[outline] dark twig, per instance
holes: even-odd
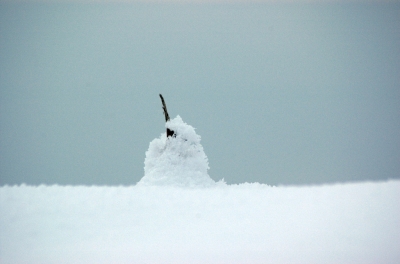
[[[162,103],[162,107],[163,109],[166,122],[168,122],[170,119],[167,109],[166,104],[162,95],[160,94],[158,95],[160,96]],[[167,137],[175,136],[175,132],[174,131],[169,129],[169,128],[166,129]]]

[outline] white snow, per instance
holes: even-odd
[[[164,186],[95,187],[49,186],[6,186],[0,188],[0,263],[216,263],[400,263],[400,180],[378,183],[366,183],[305,187],[273,187],[261,184],[221,185],[209,188],[187,188]]]
[[[176,137],[167,139],[164,134],[150,143],[145,162],[145,176],[137,185],[128,187],[72,186],[0,186],[0,263],[204,263],[400,263],[400,181],[372,182],[318,186],[289,187],[285,186],[273,187],[258,183],[234,185],[228,185],[223,182],[215,183],[207,174],[208,162],[194,129],[178,117],[166,124],[177,133]]]
[[[179,115],[177,117],[167,122],[165,127],[175,131],[175,137],[167,137],[165,132],[161,134],[160,138],[155,139],[150,143],[148,151],[146,152],[145,165],[145,176],[139,181],[138,185],[171,185],[185,187],[208,187],[216,184],[209,176],[207,172],[209,168],[207,157],[200,142],[200,136],[196,134],[195,129],[184,122]]]

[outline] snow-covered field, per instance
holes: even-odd
[[[167,139],[164,134],[150,143],[145,162],[145,176],[137,185],[128,187],[72,186],[0,186],[0,263],[233,263],[400,263],[400,181],[374,182],[313,186],[291,187],[285,186],[273,187],[257,183],[234,185],[213,182],[207,175],[208,162],[200,143],[200,139],[192,128],[178,118],[169,123],[177,135]]]
[[[257,184],[248,184],[187,189],[178,187],[142,186],[120,187],[22,186],[0,187],[0,263],[296,263],[400,263],[400,180],[380,183],[364,183],[307,187],[273,187]]]

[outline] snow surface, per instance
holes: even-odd
[[[400,180],[378,183],[363,183],[323,186],[301,187],[273,187],[260,184],[220,185],[209,188],[188,188],[161,186],[102,187],[42,186],[5,186],[0,188],[0,263],[216,263],[400,263]]]
[[[145,176],[137,185],[128,187],[70,186],[0,186],[0,263],[220,263],[400,263],[400,180],[377,183],[358,183],[326,186],[274,187],[258,183],[234,185],[228,185],[223,181],[215,183],[207,174],[208,162],[196,132],[178,116],[166,124],[176,132],[176,137],[166,138],[165,133],[151,142],[145,158]]]

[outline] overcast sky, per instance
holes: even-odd
[[[164,119],[158,94],[163,93],[171,118],[179,114],[184,121],[196,128],[210,163],[210,176],[216,180],[223,178],[229,183],[256,182],[271,184],[306,184],[374,180],[400,178],[400,4],[345,4],[305,4],[303,0],[293,4],[142,4],[134,3],[82,4],[77,1],[73,4],[6,4],[4,0],[0,6],[0,184],[72,184],[125,185],[134,184],[144,175],[143,164],[149,142],[164,132]]]

